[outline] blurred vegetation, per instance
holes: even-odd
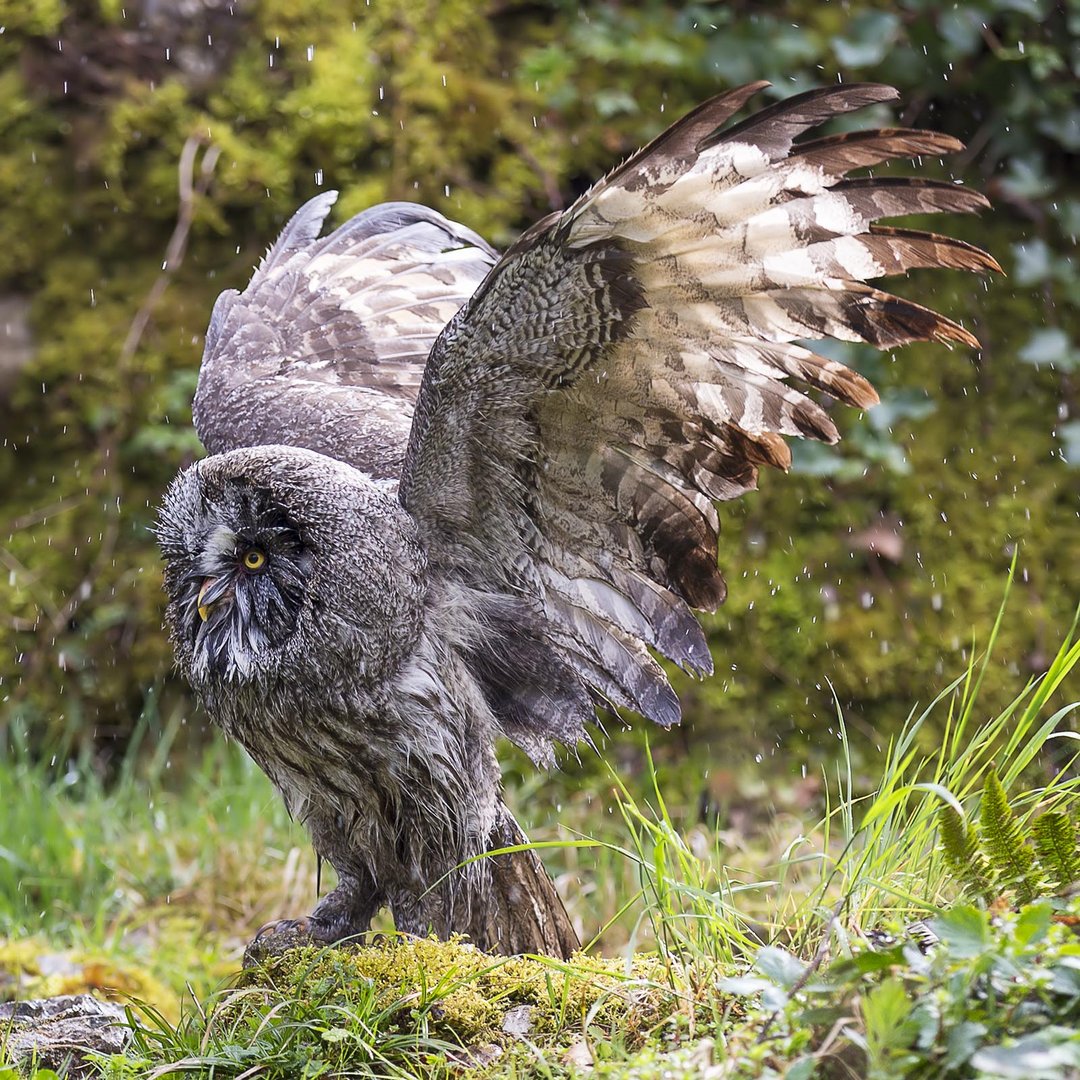
[[[703,684],[679,683],[690,724],[658,750],[662,760],[690,740],[764,756],[797,742],[829,747],[835,694],[853,731],[869,747],[896,728],[921,692],[964,664],[974,628],[991,626],[1012,551],[1020,544],[1018,592],[998,650],[1010,663],[988,669],[984,689],[991,710],[1020,676],[1042,670],[1080,595],[1080,277],[1074,248],[1080,225],[1080,100],[1080,2],[978,0],[945,6],[929,0],[697,4],[442,0],[432,3],[180,0],[0,0],[0,369],[0,727],[18,726],[35,740],[90,739],[99,750],[126,739],[140,714],[186,718],[191,708],[170,669],[156,551],[148,530],[159,496],[177,468],[198,454],[189,409],[208,313],[219,290],[240,286],[289,214],[322,186],[342,189],[336,221],[384,198],[426,202],[503,245],[539,216],[568,202],[610,166],[703,98],[744,80],[772,79],[763,101],[840,79],[887,81],[902,90],[898,107],[876,109],[876,121],[932,127],[964,138],[970,149],[942,167],[991,195],[996,209],[982,220],[935,225],[988,247],[1011,274],[1004,282],[928,273],[901,286],[977,331],[983,352],[912,347],[891,355],[844,352],[879,384],[885,401],[873,414],[841,418],[848,436],[838,449],[805,448],[793,475],[765,477],[760,493],[725,509],[721,557],[732,599],[709,624],[719,674]],[[30,362],[12,372],[24,314],[33,341]]]

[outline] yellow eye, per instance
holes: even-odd
[[[257,571],[262,569],[266,562],[266,554],[257,548],[253,548],[246,551],[242,559],[243,564],[246,569],[250,571]]]

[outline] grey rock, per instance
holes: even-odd
[[[503,1050],[495,1044],[479,1044],[474,1046],[459,1049],[451,1049],[446,1055],[448,1064],[463,1069],[480,1069],[487,1068],[503,1055]]]
[[[519,1005],[511,1008],[504,1014],[502,1029],[505,1033],[517,1036],[524,1036],[529,1034],[532,1028],[532,1020],[531,1015],[534,1007],[527,1005]]]
[[[88,1052],[107,1054],[121,1053],[131,1038],[124,1009],[118,1004],[100,1001],[87,993],[0,1004],[0,1039],[7,1056],[17,1066],[32,1063],[59,1071],[65,1067],[68,1080],[79,1080],[92,1074],[92,1070],[85,1059]]]

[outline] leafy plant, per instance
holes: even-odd
[[[1080,944],[1070,924],[1080,913],[1080,901],[1072,899],[1057,919],[1050,903],[1042,902],[991,915],[976,907],[961,905],[929,922],[938,942],[926,953],[896,926],[892,943],[879,948],[833,940],[840,956],[794,981],[785,973],[800,966],[793,956],[780,963],[776,949],[762,950],[753,961],[753,974],[720,981],[720,990],[753,997],[762,1003],[755,1020],[758,1050],[746,1054],[760,1066],[737,1075],[761,1075],[765,1067],[782,1068],[786,1077],[866,1075],[882,1080],[929,1080],[943,1076],[962,1078],[976,1076],[1047,1078],[1063,1076],[1080,1065]]]
[[[954,875],[968,890],[988,903],[1005,894],[1013,895],[1019,904],[1030,903],[1036,896],[1050,894],[1064,889],[1080,879],[1080,859],[1077,854],[1078,827],[1068,812],[1049,810],[1033,818],[1019,816],[1010,803],[996,770],[989,769],[981,795],[979,829],[953,803],[943,803],[939,809],[940,838],[945,857]]]

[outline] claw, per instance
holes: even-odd
[[[274,920],[263,925],[246,948],[243,957],[242,965],[245,970],[256,967],[268,960],[278,956],[291,949],[314,943],[319,943],[318,937],[314,931],[310,918]]]
[[[253,941],[258,941],[265,935],[276,933],[301,935],[310,933],[310,921],[307,917],[296,919],[285,919],[273,920],[264,924],[257,932]]]

